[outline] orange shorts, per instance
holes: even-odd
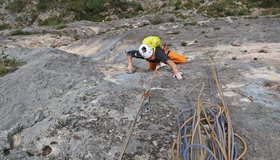
[[[173,62],[177,64],[185,64],[187,62],[187,58],[177,53],[169,51],[168,55]],[[149,69],[153,71],[155,70],[158,63],[159,62],[149,62]]]

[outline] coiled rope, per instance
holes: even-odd
[[[234,133],[231,122],[228,109],[223,96],[220,85],[216,67],[213,58],[209,56],[210,68],[207,72],[211,69],[211,78],[209,75],[208,78],[212,94],[218,93],[218,98],[220,101],[220,105],[217,99],[217,97],[213,99],[215,103],[209,102],[203,102],[201,96],[204,89],[204,83],[203,83],[200,91],[197,100],[196,108],[192,108],[186,109],[180,112],[177,117],[178,127],[179,131],[178,132],[177,137],[172,146],[172,160],[177,160],[238,160],[242,158],[245,154],[247,150],[247,145],[242,137]],[[238,156],[238,149],[235,140],[239,140],[243,146],[243,151]],[[200,84],[198,84],[192,88],[189,93],[190,94],[194,88]],[[213,90],[215,85],[216,91]]]

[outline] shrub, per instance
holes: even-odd
[[[246,0],[245,2],[246,4],[246,2],[252,4],[250,5],[256,7],[269,8],[273,8],[271,7],[279,8],[280,6],[279,0]]]
[[[44,20],[39,19],[38,21],[38,25],[41,26],[47,26],[60,25],[58,24],[62,23],[62,18],[61,18],[58,16],[53,16],[55,17],[51,17]]]
[[[197,0],[193,1],[195,0],[191,0],[187,2],[188,3],[183,4],[184,8],[188,9],[192,9],[197,8],[203,3],[204,3],[204,0]]]
[[[0,26],[0,30],[4,30],[9,28],[11,27],[7,24],[3,24],[1,25]]]
[[[87,0],[85,3],[85,9],[87,9],[93,12],[97,13],[104,10],[105,6],[105,2],[107,1],[101,0]],[[77,0],[79,1],[81,0]]]
[[[182,4],[181,0],[176,0],[175,5],[174,3],[175,9],[176,10],[181,9],[182,8]]]
[[[264,12],[263,10],[261,14],[264,15],[279,15],[280,13],[280,8],[272,8],[270,9],[266,9]]]
[[[63,29],[67,27],[67,25],[62,24],[60,25],[53,26],[54,29],[58,29],[59,30]]]
[[[53,8],[57,6],[58,2],[57,0],[38,0],[37,6],[36,6],[39,11],[46,11],[48,9]]]
[[[37,15],[38,13],[34,11],[31,11],[27,12],[17,15],[16,20],[19,26],[21,26],[32,25],[37,19],[38,15]]]
[[[18,35],[29,35],[32,33],[24,31],[20,29],[17,29],[15,30],[10,33],[11,36]]]
[[[133,1],[129,2],[123,3],[118,4],[121,6],[118,14],[119,16],[119,18],[130,18],[134,16],[138,15],[139,11],[143,11],[143,7],[142,6],[139,2]],[[118,12],[117,9],[116,12]]]
[[[26,6],[28,2],[27,0],[27,2],[23,0],[17,0],[13,1],[9,3],[8,4],[6,7],[6,9],[14,13],[18,13],[22,11]]]
[[[210,4],[212,5],[200,7],[198,11],[201,12],[206,11],[207,15],[213,17],[217,17],[234,16],[246,15],[250,14],[250,10],[242,6],[236,5],[238,4],[233,3],[233,1],[224,0],[217,2]]]
[[[193,26],[197,25],[197,22],[195,21],[187,21],[182,24],[185,26]]]
[[[1,77],[7,74],[16,70],[18,66],[24,64],[25,62],[21,60],[14,57],[12,58],[8,58],[8,55],[5,55],[3,50],[0,55],[0,77]]]
[[[37,9],[40,11],[45,11],[52,8],[57,7],[62,8],[66,10],[66,12],[70,12],[74,13],[76,21],[77,20],[83,20],[100,21],[104,20],[106,16],[112,15],[116,15],[120,18],[126,18],[131,17],[138,14],[138,12],[143,10],[143,9],[140,3],[136,1],[111,0],[59,0],[61,1],[53,0],[39,0],[37,5]]]

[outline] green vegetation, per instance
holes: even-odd
[[[13,31],[9,34],[12,36],[19,35],[29,35],[32,33],[24,31],[20,29],[17,29]]]
[[[268,9],[262,12],[262,15],[280,15],[280,8],[270,8],[272,9]]]
[[[60,30],[63,29],[67,27],[67,25],[63,24],[59,25],[52,26],[54,27],[52,28],[56,29]]]
[[[32,25],[37,19],[38,15],[39,14],[35,12],[37,11],[32,10],[31,11],[25,12],[22,13],[17,15],[16,20],[18,22],[19,26],[27,26]]]
[[[262,15],[276,15],[280,13],[280,5],[279,0],[238,0],[234,1],[230,0],[220,0],[210,4],[211,5],[203,5],[204,1],[205,0],[191,0],[186,3],[182,4],[183,8],[188,9],[198,9],[198,13],[203,13],[211,17],[218,17],[233,16],[237,16],[250,15],[251,13],[251,8],[262,8],[266,10],[264,11],[263,11]]]
[[[195,21],[187,21],[182,24],[185,26],[193,26],[197,25],[197,22]]]
[[[182,4],[181,0],[176,0],[175,4],[174,2],[175,10],[177,10],[182,8]]]
[[[68,13],[74,13],[76,21],[77,20],[81,20],[102,21],[107,16],[113,15],[117,15],[120,18],[128,18],[134,16],[138,14],[138,12],[143,10],[142,6],[138,2],[134,1],[128,2],[129,1],[117,0],[63,0],[59,0],[61,1],[53,0],[39,0],[37,6],[38,11],[43,11],[43,12],[49,9],[56,7],[65,9]],[[52,19],[53,20],[47,20],[52,22],[45,22],[41,25],[49,25],[47,24],[53,25],[53,22],[59,22],[56,20]],[[60,19],[62,18],[61,16]]]
[[[112,0],[37,0],[36,8],[26,12],[28,13],[22,12],[24,13],[16,18],[16,19],[20,26],[24,26],[33,24],[37,19],[38,15],[42,12],[46,12],[56,8],[60,11],[61,15],[57,16],[50,17],[46,19],[42,20],[38,20],[39,25],[44,26],[49,26],[58,25],[65,22],[64,18],[67,16],[74,16],[74,20],[82,20],[99,21],[110,20],[114,17],[123,18],[129,18],[138,15],[139,12],[144,10],[143,9],[140,3],[136,1]],[[30,0],[14,0],[7,3],[6,9],[14,13],[18,13],[24,11],[27,5],[32,5]],[[4,0],[0,0],[0,3],[4,3]]]
[[[4,76],[5,75],[16,70],[18,66],[24,64],[24,62],[23,61],[13,57],[14,58],[8,58],[8,55],[5,55],[3,50],[0,55],[0,77]]]
[[[6,9],[13,13],[18,13],[22,12],[21,14],[17,14],[16,21],[19,23],[13,27],[24,26],[28,26],[34,24],[37,20],[40,26],[57,26],[73,20],[85,20],[101,22],[102,21],[109,21],[113,19],[130,18],[140,14],[151,13],[157,13],[163,15],[166,13],[171,13],[182,19],[186,19],[189,14],[182,14],[181,10],[193,10],[194,13],[197,12],[210,17],[240,16],[251,14],[253,8],[262,8],[262,15],[280,15],[280,4],[279,0],[218,0],[214,1],[198,0],[171,0],[163,2],[163,6],[151,6],[146,10],[143,9],[140,3],[136,0],[36,0],[37,2],[35,9],[32,5],[31,0],[0,0],[0,5],[6,4]],[[47,19],[38,20],[38,14],[39,15],[43,12],[47,12],[55,10],[61,15],[55,16],[53,15]],[[167,20],[165,19],[155,17],[149,21],[153,24],[158,24]],[[162,8],[171,6],[176,9],[173,10],[163,10]],[[0,25],[0,30],[6,29],[11,26],[4,25]],[[183,25],[197,25],[195,24],[190,24],[186,23]],[[173,19],[169,21],[175,21],[174,17]]]
[[[254,7],[269,8],[279,8],[280,6],[279,0],[240,0],[241,2],[245,4],[250,5],[250,7]]]
[[[6,9],[14,13],[18,13],[22,11],[30,1],[31,0],[15,0],[13,1],[12,1],[9,3],[8,4],[6,7]]]
[[[204,1],[205,0],[191,0],[187,2],[188,3],[183,4],[183,7],[187,9],[196,9],[200,7],[202,3],[203,5]]]
[[[197,8],[204,3],[204,0],[188,0],[187,3],[182,2],[182,0],[172,0],[166,3],[164,3],[162,7],[173,6],[175,7],[175,10],[184,9],[192,9]]]
[[[199,13],[206,12],[207,15],[213,17],[217,17],[234,16],[239,16],[246,15],[250,14],[250,11],[246,6],[240,5],[237,4],[232,1],[228,0],[222,0],[217,2],[210,4],[212,5],[207,6],[203,6],[198,9]]]
[[[39,19],[38,21],[38,25],[41,26],[47,26],[60,25],[58,24],[62,23],[62,18],[58,16],[53,16],[55,17],[50,17],[44,20]]]
[[[57,4],[58,6],[58,1],[56,0],[38,0],[37,6],[36,6],[39,11],[43,11],[43,12],[47,10],[48,9],[55,8],[53,7],[58,7]]]
[[[1,25],[0,26],[0,30],[4,30],[9,28],[11,27],[7,24],[3,24]]]
[[[206,5],[204,4],[205,0],[190,0],[185,3],[184,3],[180,0],[174,0],[162,6],[172,5],[170,6],[175,6],[175,10],[181,9],[185,9],[192,10],[197,9],[198,13],[202,13],[205,15],[212,17],[238,16],[249,15],[251,14],[251,9],[254,8],[261,8],[265,9],[262,14],[263,15],[275,15],[280,14],[280,5],[279,0],[238,0],[234,1],[230,0],[222,0],[216,1],[210,4],[211,5]]]

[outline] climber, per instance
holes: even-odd
[[[143,39],[142,44],[139,48],[139,50],[132,50],[125,53],[127,53],[128,67],[127,66],[128,73],[133,73],[135,70],[132,63],[132,57],[137,58],[146,59],[149,63],[149,68],[152,72],[153,71],[157,68],[155,67],[162,62],[169,65],[173,72],[173,76],[177,78],[178,80],[183,79],[182,74],[178,69],[176,65],[177,64],[184,64],[187,62],[193,61],[192,60],[188,58],[171,51],[167,51],[166,46],[161,44],[161,41],[159,37],[154,36],[150,36]]]

